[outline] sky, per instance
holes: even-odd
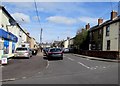
[[[58,40],[66,40],[67,36],[71,38],[75,36],[78,29],[86,28],[85,27],[85,25],[89,22],[91,27],[97,25],[97,22],[98,18],[103,18],[104,20],[105,21],[109,19],[110,19],[110,12],[113,10],[118,11],[118,3],[116,2],[36,2],[37,6],[38,13],[40,21],[41,22],[38,22],[38,18],[36,14],[35,3],[33,2],[2,2],[2,5],[5,6],[6,9],[20,25],[22,28],[27,30],[30,34],[30,36],[35,38],[37,42],[40,42],[40,32],[41,28],[43,29],[42,38],[42,42],[52,42]]]

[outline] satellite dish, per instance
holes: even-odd
[[[12,19],[9,19],[10,26],[11,25],[13,26],[17,24],[17,22]]]

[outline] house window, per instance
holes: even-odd
[[[106,25],[106,36],[109,36],[110,28],[109,24],[107,27]]]
[[[107,50],[110,50],[110,40],[108,40],[107,43]]]

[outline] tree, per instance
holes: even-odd
[[[79,50],[87,50],[89,46],[88,47],[89,43],[89,40],[88,37],[89,39],[88,35],[88,31],[84,29],[80,30],[82,31],[78,30],[76,35],[74,39],[74,46]]]

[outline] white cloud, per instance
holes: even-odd
[[[89,23],[93,25],[96,25],[98,20],[98,18],[86,17],[87,16],[76,18],[71,18],[60,16],[52,16],[50,17],[49,17],[45,20],[49,20],[47,21],[54,23],[63,24],[70,25],[80,23]]]
[[[30,17],[28,15],[21,13],[15,13],[10,15],[14,16],[12,17],[16,19],[15,20],[19,23],[29,23],[30,21]]]
[[[48,20],[48,21],[53,23],[62,24],[71,25],[76,23],[77,22],[76,19],[66,17],[60,16],[52,16],[45,19]]]
[[[98,20],[98,18],[86,17],[81,17],[77,19],[80,21],[86,23],[88,23],[96,25]]]

